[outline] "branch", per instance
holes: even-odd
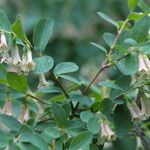
[[[95,81],[100,74],[107,68],[111,66],[107,63],[109,63],[107,57],[102,64],[102,66],[98,72],[89,84],[85,89],[83,93],[86,94],[91,86]],[[126,19],[122,25],[122,26],[118,32],[117,36],[116,37],[113,42],[112,46],[111,46],[108,54],[108,58],[110,58],[111,55],[116,43],[117,43],[118,40],[126,24],[128,23],[128,19]]]
[[[26,96],[28,96],[36,100],[45,105],[50,105],[50,104],[42,100],[37,97],[33,96],[33,95],[28,93]]]
[[[62,90],[66,98],[69,98],[69,96],[65,89],[61,83],[56,77],[52,71],[51,72],[52,76],[54,80],[57,84]]]

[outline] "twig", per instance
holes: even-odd
[[[54,80],[57,84],[62,90],[66,98],[69,98],[69,96],[65,89],[61,83],[56,77],[52,71],[51,72],[52,76]]]
[[[50,104],[42,100],[37,97],[36,97],[31,94],[28,94],[26,95],[40,102],[41,103],[46,105],[50,105]]]
[[[93,83],[94,83],[97,78],[106,68],[110,67],[109,63],[108,65],[108,59],[106,58],[102,64],[102,66],[98,72],[94,77],[89,84],[85,89],[83,93],[86,94],[89,89]],[[128,19],[126,19],[122,25],[122,26],[118,32],[117,36],[116,37],[113,42],[112,46],[111,46],[108,54],[108,58],[110,58],[111,55],[116,43],[117,43],[118,40],[126,24],[128,23]]]

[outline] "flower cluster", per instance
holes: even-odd
[[[9,96],[7,98],[6,96],[5,102],[1,110],[0,109],[0,113],[12,116],[14,115],[13,112],[12,102]],[[29,118],[29,110],[27,106],[26,105],[22,105],[20,108],[20,113],[18,117],[18,121],[22,123],[28,120]]]
[[[22,59],[21,59],[18,47],[16,44],[15,46],[13,45],[11,49],[11,54],[9,54],[9,52],[7,44],[6,37],[4,33],[1,33],[0,38],[0,45],[1,59],[1,63],[5,63],[8,64],[8,71],[15,72],[20,74],[21,73],[28,74],[32,69],[33,71],[35,67],[35,63],[33,61],[32,57],[32,53],[30,49],[30,47],[27,43],[24,47],[23,50]]]
[[[135,101],[128,98],[126,98],[126,100],[127,106],[131,114],[132,118],[133,121],[140,120],[145,120],[150,117],[150,108],[149,110],[150,106],[150,100],[145,96],[147,95],[143,95],[142,97],[142,94],[140,99],[141,103],[141,109],[139,108]]]

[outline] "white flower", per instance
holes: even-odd
[[[115,134],[111,129],[108,123],[105,123],[107,122],[102,120],[100,125],[101,135],[98,140],[97,144],[104,144],[102,143],[107,142],[114,141],[116,139],[116,135]]]
[[[44,87],[49,85],[50,84],[46,81],[45,76],[43,73],[39,75],[39,81],[38,88]]]
[[[136,121],[137,120],[139,119],[144,120],[145,118],[144,114],[139,108],[133,99],[132,101],[128,101],[127,104],[127,106],[131,114],[132,118],[132,120]]]
[[[147,72],[150,72],[150,61],[146,55],[144,55],[140,54],[139,57],[139,71],[142,71],[143,70]]]
[[[7,45],[6,36],[5,37],[4,33],[0,33],[0,52],[2,52],[6,50],[7,49]]]
[[[1,61],[1,63],[6,62],[4,63],[10,64],[12,62],[12,58],[10,57],[8,52],[4,53],[3,52],[1,59],[0,63]]]
[[[1,113],[7,114],[8,115],[12,115],[12,103],[10,99],[8,98],[6,98],[5,102],[1,111]]]
[[[22,61],[20,66],[22,71],[25,73],[29,73],[28,72],[35,69],[35,63],[33,61],[32,57],[32,53],[29,49],[26,54],[25,52],[22,57]]]
[[[27,106],[22,105],[20,110],[20,114],[18,120],[22,123],[28,120],[29,118],[29,110]]]
[[[14,65],[10,64],[9,64],[6,69],[8,73],[9,72],[14,72],[18,74],[22,74],[22,72],[19,66]]]
[[[21,60],[18,48],[16,45],[15,47],[12,51],[12,64],[16,65],[20,63],[21,61]]]

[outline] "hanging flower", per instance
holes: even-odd
[[[2,113],[9,115],[12,115],[12,104],[11,100],[7,97],[4,104],[2,109],[1,112]]]
[[[25,73],[29,73],[28,72],[35,69],[35,63],[33,61],[32,57],[32,53],[29,48],[27,48],[22,57],[22,61],[20,66],[22,71]]]
[[[137,139],[136,142],[137,140],[136,150],[144,150],[144,146],[143,146],[141,138],[137,136],[136,139]]]
[[[19,53],[18,46],[14,46],[16,47],[12,50],[12,64],[16,65],[20,63],[21,61],[20,54]]]
[[[4,63],[10,64],[12,62],[12,58],[10,57],[8,52],[7,52],[3,54],[2,54],[0,63],[1,61],[1,63],[6,62]]]
[[[149,98],[145,95],[141,95],[140,102],[141,100],[141,107],[142,111],[146,117],[147,120],[150,116],[150,99],[147,99]]]
[[[0,52],[4,52],[7,48],[7,44],[6,37],[4,34],[5,33],[0,33]]]
[[[127,106],[131,114],[132,118],[132,120],[138,120],[139,119],[144,120],[145,119],[144,114],[139,108],[135,102],[134,100],[130,101],[131,100],[127,101]]]
[[[43,73],[39,75],[39,81],[38,88],[45,87],[49,85],[50,84],[46,81],[45,76]]]
[[[22,72],[19,66],[13,65],[14,64],[9,64],[6,68],[7,72],[13,72],[18,74],[22,74]]]
[[[147,72],[150,72],[150,61],[146,55],[144,55],[140,54],[139,57],[139,71],[142,71],[143,70]]]
[[[114,141],[116,139],[116,135],[115,134],[111,129],[108,123],[104,120],[102,120],[100,126],[101,135],[98,140],[97,144],[99,144],[99,145],[104,143],[107,142]]]
[[[20,110],[20,114],[18,120],[22,123],[28,120],[29,118],[29,110],[27,106],[23,105],[22,105]]]

